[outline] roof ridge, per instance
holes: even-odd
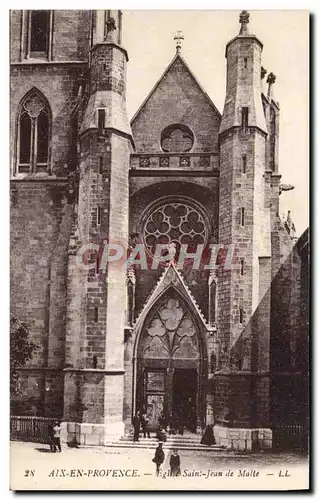
[[[142,308],[135,320],[133,326],[136,326],[142,315],[148,307],[151,299],[162,281],[163,281],[166,274],[168,273],[169,269],[173,268],[174,271],[180,280],[181,283],[189,297],[196,311],[207,329],[211,328],[203,313],[199,307],[191,291],[187,285],[186,285],[184,277],[178,269],[174,261],[171,261],[161,275],[157,281],[155,285],[146,299]]]
[[[142,308],[140,312],[134,321],[133,325],[134,327],[137,323],[142,314],[146,308],[150,299],[163,278],[164,275],[167,271],[169,267],[169,265],[163,272],[160,276],[156,283],[147,297]]]
[[[208,329],[210,326],[204,315],[201,310],[189,287],[186,284],[183,276],[179,270],[175,267],[176,271],[180,277],[183,285],[187,291],[189,295],[192,300],[194,306],[197,311],[205,324],[205,325]]]
[[[205,96],[208,100],[210,104],[220,117],[220,119],[222,115],[208,94],[200,83],[191,69],[185,60],[179,52],[177,52],[156,83],[141,104],[135,113],[130,121],[131,126],[139,114],[150,98],[156,90],[177,59],[180,59],[193,79],[197,85],[199,89]]]

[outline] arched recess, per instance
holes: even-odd
[[[47,99],[41,91],[35,87],[32,87],[21,100],[17,108],[15,151],[15,174],[44,173],[50,173],[51,155],[52,119],[52,113],[51,108]]]
[[[155,178],[150,178],[142,177],[144,187],[136,191],[130,197],[130,215],[129,228],[130,234],[137,234],[137,238],[140,243],[144,243],[144,228],[146,225],[148,215],[161,199],[166,199],[173,202],[184,199],[189,206],[193,205],[196,210],[203,215],[205,221],[207,240],[207,245],[218,243],[218,179],[210,179],[210,183],[205,179],[200,179],[205,185],[196,184],[189,179],[181,181],[172,180],[160,182],[154,181]],[[208,318],[208,297],[207,282],[209,275],[209,271],[202,269],[202,264],[199,269],[195,269],[188,266],[184,276],[188,286],[192,287],[192,280],[197,281],[196,289],[196,293],[199,306]],[[136,313],[140,311],[151,292],[159,276],[158,270],[144,270],[137,267],[136,272]],[[203,252],[204,259],[208,256],[210,251],[206,247]],[[147,257],[149,256],[146,244],[145,248]],[[144,185],[150,181],[154,183],[150,185]],[[196,251],[189,247],[188,252]],[[137,187],[135,183],[133,191]]]
[[[154,431],[157,427],[159,415],[163,410],[167,418],[184,424],[186,429],[192,432],[200,431],[205,425],[206,405],[206,398],[205,389],[207,377],[207,349],[205,329],[201,323],[194,307],[178,289],[171,285],[164,291],[150,307],[145,319],[138,324],[134,348],[133,361],[134,382],[133,391],[133,411],[147,411],[150,419],[150,426]]]

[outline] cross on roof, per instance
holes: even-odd
[[[181,31],[177,31],[177,33],[174,37],[174,40],[176,40],[176,51],[179,52],[180,52],[182,44],[181,43],[182,40],[184,40],[184,37]]]

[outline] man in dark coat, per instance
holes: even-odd
[[[165,430],[166,432],[167,424],[167,420],[163,411],[162,411],[159,417],[158,422],[159,427]]]
[[[140,416],[140,412],[138,411],[133,418],[133,425],[134,433],[133,440],[134,442],[138,442],[139,441],[140,427],[141,423]]]
[[[54,442],[54,430],[53,432],[54,423],[52,423],[51,425],[50,423],[48,430],[49,440],[50,448],[51,452],[56,452],[56,448]]]
[[[160,442],[158,445],[158,446],[155,451],[155,455],[153,459],[152,460],[156,465],[156,475],[159,476],[160,468],[165,459],[165,455],[163,450],[162,448],[162,444],[164,444]]]
[[[141,417],[141,421],[142,431],[145,439],[146,438],[146,434],[148,438],[150,438],[149,421],[149,419],[147,413],[143,413]]]

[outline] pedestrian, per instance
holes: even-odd
[[[178,476],[181,474],[180,463],[180,457],[178,454],[178,450],[176,449],[174,449],[172,454],[170,458],[170,468],[171,476],[177,477]]]
[[[184,434],[184,416],[183,409],[180,405],[178,409],[177,420],[177,429],[179,434],[182,435]]]
[[[209,424],[206,428],[204,433],[201,439],[201,444],[208,445],[214,445],[215,443],[214,430],[213,425]]]
[[[48,434],[49,438],[50,450],[52,452],[56,452],[56,448],[54,442],[54,430],[53,432],[54,423],[50,423],[48,429]]]
[[[176,434],[177,424],[177,420],[176,415],[177,414],[173,413],[170,418],[169,423],[169,432],[170,436],[171,434],[175,435]]]
[[[163,462],[164,462],[165,456],[164,452],[162,448],[163,443],[161,442],[159,442],[158,446],[155,451],[155,455],[153,459],[152,460],[156,465],[156,476],[159,476],[160,470],[160,468]]]
[[[167,426],[167,420],[163,411],[160,414],[158,421],[158,423],[159,427],[165,430],[166,432]]]
[[[161,427],[159,427],[156,434],[156,438],[161,442],[166,442],[167,440],[167,436],[165,431],[166,430]]]
[[[141,425],[140,413],[138,410],[137,412],[133,418],[133,430],[134,428],[133,442],[139,442],[140,427]]]
[[[61,452],[61,442],[60,437],[61,429],[60,425],[58,421],[56,421],[54,422],[53,431],[53,441],[55,449],[54,451],[59,450],[57,451]]]
[[[146,438],[146,434],[148,438],[150,438],[149,421],[148,415],[145,413],[143,413],[141,417],[141,424],[144,437],[145,438]]]

